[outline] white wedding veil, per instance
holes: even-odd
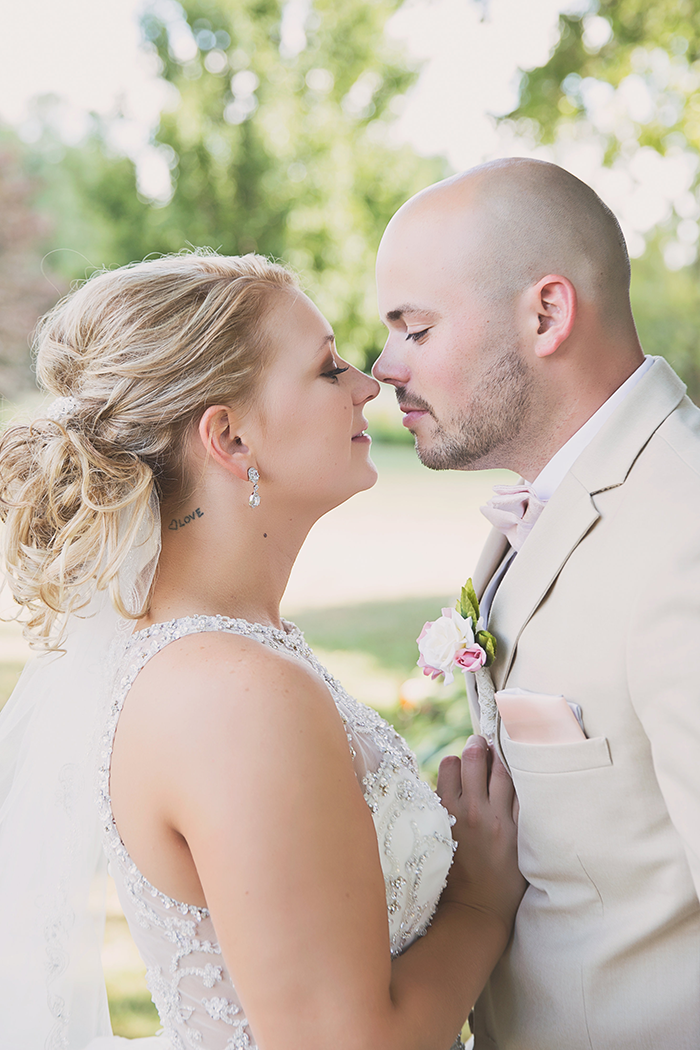
[[[69,618],[62,653],[45,653],[29,661],[0,717],[0,1050],[81,1050],[111,1033],[100,955],[104,928],[104,877],[106,868],[96,801],[100,742],[114,671],[134,623],[115,612],[107,591],[99,591],[85,609]],[[125,605],[131,612],[142,608],[150,590],[160,550],[160,513],[154,494],[131,550],[119,573],[118,586]]]

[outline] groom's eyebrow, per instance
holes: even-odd
[[[438,316],[435,311],[419,305],[411,304],[404,304],[396,308],[387,312],[386,317],[387,321],[398,321],[409,317],[420,316],[425,318],[429,317],[434,319]]]

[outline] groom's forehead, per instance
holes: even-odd
[[[377,294],[380,317],[387,324],[434,322],[459,309],[465,309],[470,301],[474,275],[468,274],[464,265],[454,265],[432,266],[422,257],[408,259],[404,256],[377,267]]]
[[[480,264],[489,250],[482,224],[476,228],[466,219],[447,226],[442,220],[431,223],[429,215],[424,212],[417,221],[412,215],[387,230],[378,250],[376,273],[380,313],[386,321],[406,320],[412,315],[424,315],[427,311],[444,312],[471,295],[479,278]]]

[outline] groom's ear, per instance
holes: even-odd
[[[574,286],[567,278],[560,275],[548,274],[528,290],[528,307],[530,328],[534,351],[537,357],[544,358],[555,352],[571,333],[577,313],[577,298]]]
[[[198,436],[207,456],[230,473],[242,479],[247,479],[247,471],[252,462],[249,448],[241,434],[241,422],[234,410],[226,406],[217,405],[208,407],[201,417],[198,427]]]

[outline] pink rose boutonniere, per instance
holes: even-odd
[[[426,622],[417,640],[420,654],[418,662],[424,673],[434,679],[444,674],[444,684],[452,684],[455,670],[474,673],[476,681],[481,711],[481,731],[491,739],[495,728],[496,712],[493,685],[490,675],[486,669],[493,663],[496,653],[496,639],[485,627],[471,578],[462,589],[456,608],[443,608],[441,617],[434,621]]]

